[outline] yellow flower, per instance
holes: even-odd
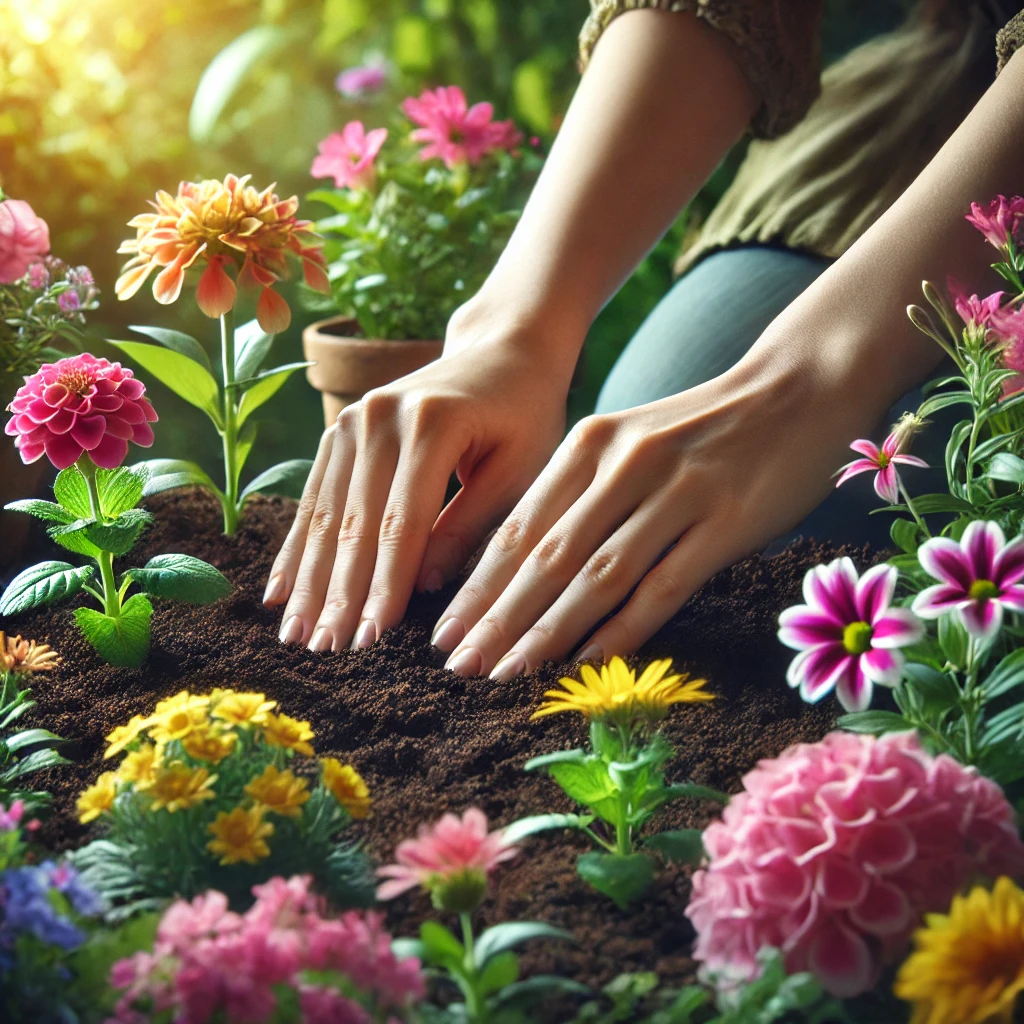
[[[175,740],[183,740],[195,731],[203,729],[208,723],[208,698],[183,695],[188,699],[179,701],[162,711],[158,709],[154,714],[150,734],[156,741],[165,743]],[[160,702],[165,705],[170,702]]]
[[[210,702],[210,697],[203,695],[193,695],[188,690],[183,690],[173,696],[160,700],[155,706],[153,718],[169,715],[172,712],[185,708],[206,708]]]
[[[915,949],[901,967],[893,990],[898,997],[914,1004],[911,1024],[1011,1024],[1018,995],[1024,991],[1024,892],[1007,877],[1000,877],[991,891],[977,886],[966,895],[954,897],[949,914],[927,914],[926,925],[914,934]]]
[[[207,843],[207,849],[218,857],[221,865],[230,865],[242,861],[253,864],[269,855],[270,851],[265,839],[274,833],[274,825],[263,820],[264,808],[259,805],[249,809],[238,807],[230,812],[219,812],[214,821],[208,825],[208,831],[216,837]]]
[[[149,788],[155,780],[155,773],[160,764],[161,758],[161,749],[151,743],[143,743],[138,750],[127,753],[121,764],[117,773],[121,781],[134,783],[135,790],[143,791]]]
[[[584,664],[581,668],[582,682],[569,678],[561,678],[560,683],[565,689],[545,691],[544,696],[550,698],[532,715],[534,719],[562,712],[578,712],[592,720],[609,720],[623,725],[641,717],[649,722],[662,721],[672,704],[711,701],[715,695],[703,691],[704,679],[689,680],[686,672],[665,677],[671,666],[671,659],[658,660],[649,664],[638,679],[621,658],[614,656],[609,664],[600,666],[600,675],[592,666]]]
[[[151,805],[153,810],[165,809],[170,812],[187,809],[216,796],[211,788],[218,777],[210,774],[206,768],[190,768],[181,762],[174,762],[169,765],[159,767],[147,791],[152,801]]]
[[[298,817],[301,812],[301,807],[311,798],[306,780],[295,776],[291,770],[280,771],[273,765],[268,765],[260,776],[253,778],[245,788],[244,792],[271,811],[286,817]]]
[[[213,711],[213,716],[231,724],[244,725],[251,724],[262,725],[266,722],[268,715],[277,705],[277,701],[268,701],[263,693],[241,693],[231,692],[217,703]]]
[[[136,715],[125,725],[116,727],[106,738],[108,746],[104,755],[105,759],[115,756],[121,752],[139,736],[143,730],[147,729],[152,722],[151,718]]]
[[[263,736],[268,744],[293,750],[307,756],[313,756],[314,750],[308,741],[315,736],[308,721],[300,721],[283,714],[269,714],[263,724]]]
[[[25,640],[19,635],[12,637],[0,630],[0,670],[20,674],[30,674],[50,671],[60,663],[60,657],[47,645]]]
[[[87,824],[99,817],[101,813],[108,811],[113,805],[116,795],[116,787],[118,780],[117,773],[108,771],[100,774],[95,783],[80,794],[77,800],[77,810],[81,824]]]
[[[183,748],[188,755],[197,760],[205,761],[216,764],[232,753],[237,743],[237,734],[228,730],[220,730],[210,727],[194,730],[182,741]]]
[[[323,782],[325,787],[353,818],[362,819],[368,817],[372,801],[366,783],[352,766],[341,764],[336,758],[322,758]]]

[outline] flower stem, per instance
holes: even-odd
[[[464,951],[463,969],[465,983],[462,987],[465,998],[467,1019],[474,1024],[484,1024],[485,1019],[484,1010],[477,988],[477,970],[475,960],[474,940],[471,917],[469,913],[464,912],[459,915],[462,930]]]
[[[919,514],[914,506],[913,502],[903,484],[897,474],[897,480],[899,491],[902,496],[904,501],[919,527],[922,529],[927,537],[931,538],[930,532],[924,520]]]
[[[234,313],[233,309],[220,316],[223,388],[223,427],[221,431],[225,472],[225,487],[222,501],[225,535],[233,536],[237,530],[239,517],[238,492],[240,469],[238,465],[238,428],[235,389],[235,376]]]
[[[104,611],[107,616],[116,617],[120,615],[121,607],[121,598],[115,579],[113,569],[113,556],[111,552],[101,550],[95,558],[100,570],[102,585]],[[104,522],[96,478],[96,467],[85,454],[75,465],[86,481],[92,517],[98,523]]]

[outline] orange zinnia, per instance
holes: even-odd
[[[286,255],[290,252],[301,260],[306,283],[317,291],[330,292],[320,237],[310,229],[312,222],[297,219],[298,197],[280,200],[271,186],[261,192],[248,185],[248,177],[227,176],[223,182],[212,179],[180,183],[177,196],[161,190],[151,204],[156,212],[138,215],[128,223],[137,230],[137,238],[124,241],[118,252],[131,255],[114,287],[118,298],[124,301],[136,293],[155,268],[162,268],[153,282],[153,295],[161,304],[170,304],[180,296],[185,271],[201,259],[207,263],[196,290],[197,302],[205,315],[216,318],[233,309],[237,286],[224,267],[234,266],[239,286],[262,288],[257,307],[258,324],[268,333],[279,333],[289,326],[291,314],[287,303],[272,287],[287,275]]]

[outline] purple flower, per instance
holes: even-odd
[[[903,464],[927,468],[928,464],[918,457],[900,453],[899,449],[901,438],[897,431],[893,431],[885,440],[880,448],[868,439],[857,439],[849,447],[863,457],[847,464],[839,471],[840,475],[836,484],[837,488],[854,476],[863,472],[876,471],[874,486],[877,495],[890,504],[897,503],[899,496],[899,479],[894,465]]]
[[[1009,199],[1000,194],[993,199],[986,208],[976,203],[971,203],[971,212],[964,218],[980,231],[994,247],[1001,250],[1006,246],[1024,217],[1024,197],[1017,196]]]
[[[82,265],[77,267],[69,269],[67,273],[67,280],[77,287],[92,288],[95,284],[95,280],[91,270],[86,266]]]
[[[0,933],[29,933],[44,942],[69,950],[76,948],[84,942],[85,934],[66,917],[59,913],[50,901],[51,884],[48,871],[42,867],[26,866],[5,871],[0,877]]]
[[[71,865],[65,862],[44,861],[39,868],[48,873],[50,884],[68,900],[76,913],[87,917],[98,916],[105,908],[105,903],[102,897],[93,889],[82,882],[79,872]]]
[[[46,265],[41,261],[36,261],[29,266],[27,274],[28,285],[35,290],[41,290],[47,288],[50,282],[50,274]]]
[[[62,291],[58,298],[58,304],[62,312],[69,314],[76,312],[80,309],[81,303],[79,296],[74,290]]]
[[[379,91],[387,85],[387,71],[383,65],[367,65],[350,67],[342,71],[336,78],[335,84],[337,91],[347,98],[356,99]]]
[[[778,637],[785,645],[800,651],[788,667],[787,680],[792,688],[799,686],[802,699],[816,703],[834,688],[840,702],[847,711],[863,711],[870,703],[874,684],[892,687],[899,683],[904,657],[898,649],[916,642],[924,635],[924,626],[910,610],[890,607],[896,585],[897,569],[886,565],[875,566],[859,578],[852,561],[846,557],[810,569],[804,577],[803,593],[806,604],[787,609],[780,615]]]
[[[934,538],[924,543],[917,552],[923,568],[940,583],[921,592],[913,602],[913,610],[923,618],[935,619],[954,610],[968,632],[977,639],[988,640],[1000,630],[1005,606],[1015,612],[1024,610],[1024,537],[1019,537],[1007,544],[1002,530],[996,522],[976,521],[967,527],[959,543],[947,538]]]

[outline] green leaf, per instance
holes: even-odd
[[[2,741],[9,751],[17,751],[25,747],[34,745],[44,742],[50,743],[57,742],[63,742],[62,738],[43,728],[35,728],[18,733]]]
[[[251,494],[261,493],[282,495],[295,498],[300,498],[313,463],[310,459],[294,459],[277,464],[257,476],[242,490],[240,498],[244,499]]]
[[[624,855],[593,851],[581,855],[577,862],[577,871],[581,878],[597,890],[612,899],[620,909],[624,910],[650,887],[654,879],[654,862],[644,853]]]
[[[217,382],[210,372],[190,358],[175,351],[146,343],[123,341],[109,341],[112,345],[156,377],[177,395],[205,412],[220,429],[223,425],[219,403],[219,390]]]
[[[693,865],[699,864],[705,855],[701,829],[683,829],[663,832],[647,838],[644,843],[646,847],[655,850],[668,860],[679,863]]]
[[[1020,648],[1005,656],[981,684],[982,692],[987,700],[992,700],[1008,692],[1024,683],[1024,648]]]
[[[946,613],[940,617],[938,621],[937,634],[939,645],[946,659],[954,666],[961,668],[965,665],[968,651],[969,639],[967,632],[955,614]]]
[[[996,715],[987,723],[983,737],[985,745],[989,746],[1004,742],[1009,739],[1019,740],[1024,734],[1024,703],[1019,703],[1008,708]]]
[[[55,526],[47,528],[47,533],[57,544],[74,553],[94,558],[101,554],[101,549],[86,536],[84,528],[94,522],[91,518],[77,520],[66,526]]]
[[[66,524],[71,523],[77,518],[75,514],[66,509],[62,505],[44,500],[32,499],[23,499],[6,504],[4,508],[9,511],[26,513],[41,520]]]
[[[155,519],[152,513],[140,508],[130,508],[111,523],[93,523],[85,527],[83,531],[86,537],[99,548],[120,557],[129,552],[135,544],[141,531]]]
[[[657,800],[659,804],[671,800],[682,798],[690,798],[711,801],[722,804],[727,804],[730,799],[729,794],[711,787],[689,782],[687,783],[679,783],[663,787],[664,798]]]
[[[1024,459],[1007,452],[1000,452],[995,455],[989,464],[986,474],[989,478],[1019,485],[1024,483]]]
[[[305,368],[311,364],[307,362],[299,362],[275,368],[259,375],[243,394],[238,409],[238,424],[242,425],[255,410],[264,404],[277,393],[291,375],[298,370]]]
[[[904,519],[894,519],[890,526],[890,535],[895,545],[908,554],[915,554],[919,546],[919,535],[920,529],[915,521]]]
[[[511,950],[525,942],[535,939],[556,939],[561,941],[576,942],[571,932],[542,922],[525,922],[505,922],[486,929],[479,937],[474,947],[474,959],[477,969],[481,968],[493,957],[506,951]]]
[[[57,477],[54,484],[54,491],[57,501],[77,518],[92,518],[92,511],[87,483],[83,475],[76,467],[72,466],[60,472]]]
[[[479,975],[478,984],[481,994],[488,995],[501,990],[517,981],[519,976],[519,961],[517,955],[510,950],[499,954],[493,957]]]
[[[206,488],[219,495],[220,491],[206,472],[194,462],[176,459],[152,459],[138,464],[132,468],[145,474],[145,481],[142,496],[147,497],[182,486],[196,485]]]
[[[534,976],[507,986],[502,992],[493,997],[493,1006],[495,1012],[517,1009],[524,1010],[534,1006],[540,1002],[560,996],[578,997],[592,995],[591,990],[585,985],[572,979],[551,975],[534,975]],[[488,1019],[498,1021],[497,1016],[489,1016]]]
[[[95,571],[92,566],[76,567],[60,560],[40,563],[25,570],[13,579],[0,599],[0,615],[16,615],[31,608],[43,606],[73,596],[93,577]]]
[[[904,666],[903,673],[910,687],[919,694],[927,706],[935,710],[942,710],[956,705],[959,695],[953,680],[945,673],[926,665],[910,662]]]
[[[123,604],[120,615],[113,617],[95,609],[83,607],[75,609],[75,617],[81,631],[100,656],[111,665],[130,667],[140,667],[148,655],[150,641],[152,606],[145,594],[135,594]]]
[[[6,783],[37,771],[72,763],[53,749],[36,750],[18,761],[3,773],[2,779]]]
[[[145,567],[128,569],[126,574],[151,596],[202,605],[211,603],[227,595],[232,589],[230,582],[213,566],[197,558],[183,554],[167,554],[156,556],[149,560]]]
[[[581,830],[589,826],[594,819],[591,815],[550,813],[525,817],[514,822],[503,830],[503,834],[506,841],[516,843],[531,835],[550,830],[561,829],[574,829]]]
[[[436,922],[428,920],[422,923],[420,929],[420,940],[427,958],[441,965],[447,965],[453,963],[461,965],[465,952],[463,945],[448,929]]]
[[[135,468],[123,466],[113,471],[97,470],[96,479],[102,513],[112,519],[116,519],[124,513],[135,508],[143,496],[144,478]]]
[[[900,715],[893,712],[881,710],[869,710],[840,716],[836,723],[839,727],[851,732],[878,735],[889,732],[899,732],[910,731],[913,727]]]
[[[585,761],[587,756],[582,747],[570,750],[561,750],[532,758],[525,763],[523,771],[531,771],[557,763],[565,762],[574,763],[581,763]]]
[[[156,327],[132,325],[128,329],[147,336],[169,349],[178,353],[199,364],[212,375],[213,368],[207,353],[199,341],[191,336],[179,331]]]
[[[251,320],[237,328],[235,332],[235,380],[242,381],[257,374],[272,345],[275,335],[264,332],[256,320]]]
[[[919,408],[917,414],[920,418],[925,418],[944,408],[957,404],[971,404],[971,397],[968,391],[959,391],[939,394],[926,399]]]
[[[585,806],[590,806],[617,792],[617,788],[609,776],[607,767],[603,761],[597,758],[593,758],[584,763],[560,762],[550,765],[548,770],[554,779],[570,798]]]
[[[258,425],[255,420],[251,420],[242,427],[239,433],[236,448],[237,453],[236,464],[239,476],[255,443]]]

